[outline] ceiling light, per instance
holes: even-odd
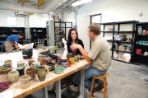
[[[80,5],[88,3],[94,1],[92,0],[80,0],[75,2],[71,5],[75,7],[77,6],[81,6]]]

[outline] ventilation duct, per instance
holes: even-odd
[[[20,11],[16,11],[15,14],[15,16],[20,17],[25,17],[29,15],[32,15],[34,13]]]

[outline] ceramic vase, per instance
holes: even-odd
[[[47,74],[45,67],[41,66],[39,68],[38,66],[37,73],[38,79],[41,81],[45,80],[46,76],[46,72]]]
[[[35,67],[29,66],[26,68],[26,74],[28,75],[33,79],[35,79],[35,74],[36,72],[34,68]]]

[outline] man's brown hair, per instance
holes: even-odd
[[[96,24],[93,24],[88,27],[90,30],[90,32],[92,32],[97,35],[101,34],[100,33],[100,25]]]

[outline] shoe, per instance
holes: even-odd
[[[98,83],[98,86],[94,88],[93,93],[96,92],[101,91],[104,87],[103,83]]]
[[[78,86],[71,85],[70,88],[70,90],[77,93],[78,91],[79,93],[79,89]]]
[[[62,98],[77,98],[78,96],[78,94],[70,90],[70,88],[67,88],[66,90],[62,92]]]

